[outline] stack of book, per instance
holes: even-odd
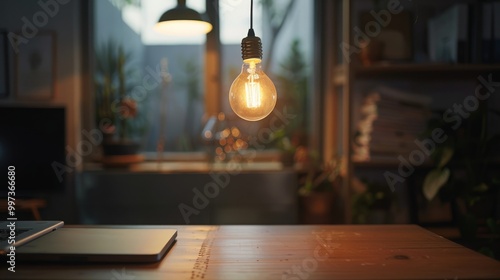
[[[360,119],[356,126],[355,131],[353,150],[353,160],[358,161],[368,161],[374,157],[387,158],[392,157],[396,158],[399,155],[407,156],[413,150],[417,148],[414,142],[426,130],[427,122],[431,115],[430,107],[431,97],[401,91],[385,87],[380,87],[367,94],[364,98],[360,110]]]

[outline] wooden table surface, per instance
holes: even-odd
[[[500,263],[454,243],[417,226],[411,225],[381,225],[365,226],[343,225],[311,226],[301,225],[299,226],[165,226],[178,229],[177,241],[162,261],[154,264],[83,264],[79,265],[47,264],[16,264],[16,273],[8,272],[5,264],[1,266],[0,279],[104,279],[108,280],[161,279],[287,279],[291,280],[304,279],[488,279],[500,279]]]

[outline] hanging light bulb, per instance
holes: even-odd
[[[262,70],[261,62],[262,60],[262,44],[260,38],[255,36],[253,28],[253,0],[251,2],[251,25],[247,37],[243,39],[241,45],[243,62],[242,71],[233,82],[230,88],[229,97],[230,106],[235,113],[240,117],[249,121],[257,121],[262,119],[269,115],[275,107],[277,99],[277,91],[272,81]]]

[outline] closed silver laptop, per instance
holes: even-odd
[[[159,226],[137,226],[87,227],[65,227],[57,226],[55,230],[51,229],[49,232],[22,244],[16,248],[16,259],[22,261],[58,261],[81,262],[155,262],[161,260],[166,253],[172,246],[176,240],[177,230]]]

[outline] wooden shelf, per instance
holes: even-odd
[[[500,64],[451,64],[429,63],[424,63],[420,64],[416,63],[397,64],[385,63],[381,63],[370,66],[353,66],[350,70],[351,74],[359,78],[385,78],[396,77],[427,78],[435,78],[439,79],[446,78],[454,78],[474,75],[478,75],[482,73],[496,72],[500,72]],[[343,65],[337,65],[334,69],[333,83],[336,85],[344,85],[346,78],[346,67]]]
[[[351,159],[354,166],[361,167],[397,167],[399,164],[398,155],[392,156],[389,155],[385,156],[372,156],[369,160],[365,161],[366,160]],[[436,165],[429,159],[422,164],[417,167],[431,168]],[[492,158],[488,163],[489,165],[494,166],[500,166],[500,158]],[[408,158],[404,155],[405,159]],[[457,166],[456,164],[452,166]]]
[[[500,64],[441,64],[427,63],[423,64],[410,63],[406,64],[378,64],[370,66],[353,67],[353,74],[359,77],[378,77],[390,75],[393,76],[400,76],[409,75],[413,78],[421,76],[426,78],[430,77],[443,78],[450,77],[457,78],[457,76],[470,75],[475,74],[475,75],[487,72],[496,72],[500,71]]]
[[[400,163],[398,159],[397,160],[397,155],[393,156],[379,156],[370,158],[370,160],[366,161],[359,160],[353,159],[352,162],[354,166],[359,167],[368,167],[389,168],[397,168]],[[428,160],[423,163],[424,164],[419,165],[419,167],[433,167],[432,162]]]

